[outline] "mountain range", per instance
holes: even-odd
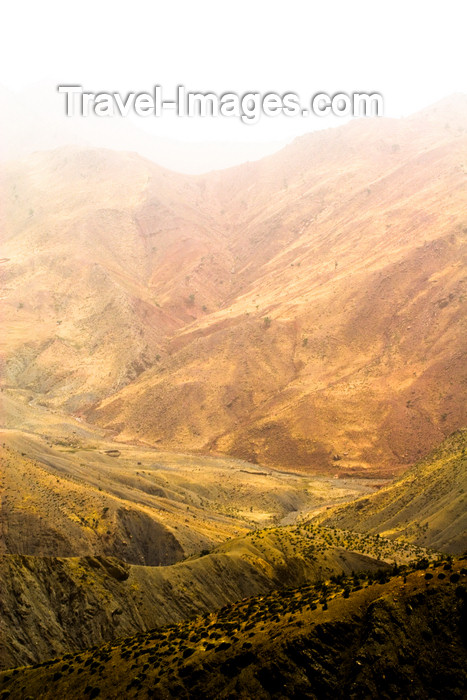
[[[301,137],[282,150],[259,161],[203,175],[185,175],[167,170],[135,153],[74,145],[29,153],[4,165],[0,176],[2,248],[1,254],[0,487],[0,698],[303,698],[463,698],[467,663],[466,511],[467,95],[455,95],[419,113],[401,120],[365,119]]]
[[[456,389],[465,387],[466,251],[467,222],[465,205],[467,143],[466,98],[459,95],[405,120],[357,120],[343,127],[304,136],[277,154],[261,161],[203,176],[184,176],[169,172],[133,154],[71,148],[38,153],[8,166],[2,176],[3,286],[2,313],[9,331],[3,340],[4,384],[26,393],[37,404],[61,409],[104,427],[119,439],[175,449],[226,454],[270,466],[313,472],[394,475],[425,454],[451,432],[467,424],[463,394]]]

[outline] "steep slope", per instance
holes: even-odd
[[[467,652],[464,630],[467,611],[467,570],[460,563],[439,565],[426,571],[419,570],[389,579],[383,574],[377,583],[370,577],[334,581],[253,598],[190,622],[125,639],[75,655],[53,660],[38,666],[7,671],[0,675],[0,687],[10,700],[27,696],[85,698],[151,697],[156,698],[284,698],[462,698],[465,692]]]
[[[236,539],[199,558],[190,559],[172,566],[160,567],[131,566],[113,558],[103,557],[66,558],[7,555],[0,557],[0,580],[9,582],[2,592],[0,607],[0,630],[1,634],[0,667],[5,667],[42,661],[48,658],[162,625],[172,624],[203,612],[216,610],[228,603],[253,595],[263,594],[273,589],[300,585],[355,571],[384,569],[389,565],[358,552],[348,551],[338,546],[324,546],[317,535],[290,529],[257,532],[254,537]],[[390,548],[386,553],[397,559],[397,550]],[[357,542],[356,546],[364,550],[366,545]],[[372,543],[366,543],[367,551]]]
[[[6,232],[2,266],[6,288],[3,300],[5,383],[26,390],[38,402],[83,414],[125,440],[156,443],[173,450],[186,449],[227,453],[252,462],[295,469],[390,475],[414,462],[455,429],[467,424],[466,405],[458,388],[466,383],[467,97],[459,96],[404,120],[356,120],[343,127],[302,137],[275,156],[223,172],[198,177],[178,176],[130,154],[62,149],[8,166],[1,186],[6,204],[1,223]]]
[[[4,288],[2,299],[2,320],[8,332],[1,341],[6,362],[2,379],[46,398],[49,404],[59,403],[75,410],[117,390],[159,359],[168,335],[194,317],[189,298],[191,290],[187,280],[202,257],[208,254],[222,270],[228,264],[221,236],[210,225],[209,216],[200,211],[199,188],[195,181],[165,170],[135,155],[108,151],[66,148],[34,155],[5,167],[0,184],[3,202],[1,222],[3,232],[1,269]],[[207,287],[205,293],[211,304],[220,301],[217,291]]]
[[[360,532],[381,533],[384,537],[398,538],[442,551],[456,553],[467,552],[467,429],[453,434],[429,455],[394,482],[377,493],[324,513],[313,520],[328,527],[341,527]]]
[[[234,261],[229,280],[236,290],[224,307],[174,334],[168,357],[115,396],[105,400],[88,415],[102,425],[120,431],[122,439],[142,438],[172,446],[181,440],[191,448],[227,452],[252,461],[292,468],[345,470],[357,473],[395,471],[416,460],[453,430],[467,423],[466,406],[458,387],[466,386],[466,285],[467,99],[456,110],[445,104],[435,121],[431,112],[403,121],[354,122],[343,128],[300,139],[278,155],[257,163],[213,176],[206,195],[224,223]]]

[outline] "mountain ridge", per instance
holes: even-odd
[[[427,561],[403,571],[355,574],[351,577],[335,577],[330,581],[250,598],[194,620],[130,637],[42,663],[0,673],[0,686],[12,699],[23,697],[24,692],[40,692],[46,698],[54,698],[58,692],[69,697],[105,698],[138,697],[146,693],[156,698],[187,697],[228,698],[308,697],[312,698],[403,697],[461,697],[466,680],[465,665],[466,651],[462,625],[465,620],[467,570],[461,561],[438,561],[429,566]]]

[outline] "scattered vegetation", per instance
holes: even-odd
[[[237,688],[235,697],[253,697],[272,690],[277,683],[287,684],[292,697],[313,689],[326,696],[333,690],[337,698],[349,697],[344,691],[349,680],[346,659],[352,658],[360,670],[351,680],[361,689],[359,697],[380,696],[384,686],[390,697],[403,697],[411,682],[430,689],[430,697],[455,697],[466,677],[465,653],[460,634],[459,622],[467,597],[465,560],[440,559],[431,563],[424,559],[411,566],[396,566],[391,570],[340,574],[314,584],[272,592],[223,607],[217,612],[169,627],[158,629],[29,667],[0,673],[0,697],[13,699],[40,692],[41,698],[150,697],[226,697],[225,688]],[[391,630],[395,624],[406,666],[401,667],[391,642]],[[436,680],[443,667],[450,668],[450,675]],[[326,671],[332,665],[333,675]]]

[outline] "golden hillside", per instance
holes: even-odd
[[[467,429],[454,433],[423,460],[410,469],[395,481],[375,494],[357,500],[317,516],[313,521],[329,527],[348,528],[356,532],[380,533],[384,536],[434,548],[439,551],[458,553],[467,552]]]
[[[265,464],[293,469],[372,474],[395,473],[422,456],[451,431],[467,424],[466,408],[459,387],[465,387],[466,287],[467,98],[460,95],[404,120],[356,120],[345,126],[300,138],[279,153],[255,163],[200,177],[179,176],[130,154],[64,148],[9,165],[3,180],[5,241],[2,266],[5,287],[3,316],[8,333],[3,341],[6,384],[29,392],[33,401],[84,415],[126,440],[157,444],[166,448],[218,452]]]
[[[157,449],[113,442],[91,426],[55,411],[29,405],[25,399],[4,391],[2,396],[9,418],[15,426],[0,429],[0,553],[48,556],[73,556],[94,555],[115,556],[129,563],[147,565],[171,564],[256,528],[282,524],[292,524],[308,512],[347,501],[372,492],[381,485],[367,480],[320,478],[263,468],[238,459],[165,452]]]

